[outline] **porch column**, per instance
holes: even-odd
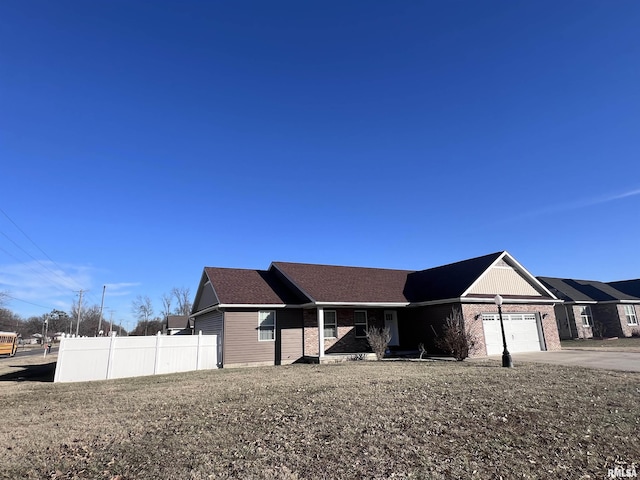
[[[321,307],[317,308],[318,327],[318,331],[319,353],[319,358],[323,358],[325,356],[324,347],[324,309]]]

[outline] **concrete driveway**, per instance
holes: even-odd
[[[560,351],[520,353],[511,354],[515,365],[519,362],[532,362],[603,369],[637,372],[640,372],[640,353],[634,352],[578,350],[564,350]]]

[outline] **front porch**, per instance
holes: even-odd
[[[303,311],[304,334],[304,360],[313,363],[336,363],[348,360],[356,360],[374,358],[366,336],[367,329],[371,327],[381,328],[389,327],[393,335],[389,346],[391,350],[399,347],[398,322],[397,305],[384,305],[375,309],[368,306],[359,307],[351,306],[337,306],[308,308]]]

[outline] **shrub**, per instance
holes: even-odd
[[[600,338],[601,340],[604,339],[606,332],[606,327],[603,322],[598,319],[599,318],[594,318],[593,323],[592,332],[593,330],[593,336],[596,337]]]
[[[391,333],[389,327],[382,328],[372,327],[367,329],[366,333],[366,337],[371,348],[375,354],[378,360],[383,359],[389,343],[391,339]]]
[[[451,314],[446,317],[445,324],[443,330],[443,337],[436,339],[436,345],[440,348],[451,354],[458,361],[462,361],[469,356],[470,351],[475,347],[475,339],[471,332],[466,328],[463,316],[459,309],[453,308]]]
[[[636,328],[634,328],[631,332],[631,337],[640,338],[640,329]]]

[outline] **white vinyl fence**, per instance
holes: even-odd
[[[187,335],[159,335],[152,337],[117,337],[69,337],[61,339],[55,373],[54,382],[72,382],[110,379],[218,368],[221,363],[221,348],[219,348],[217,335],[199,335],[195,336]]]

